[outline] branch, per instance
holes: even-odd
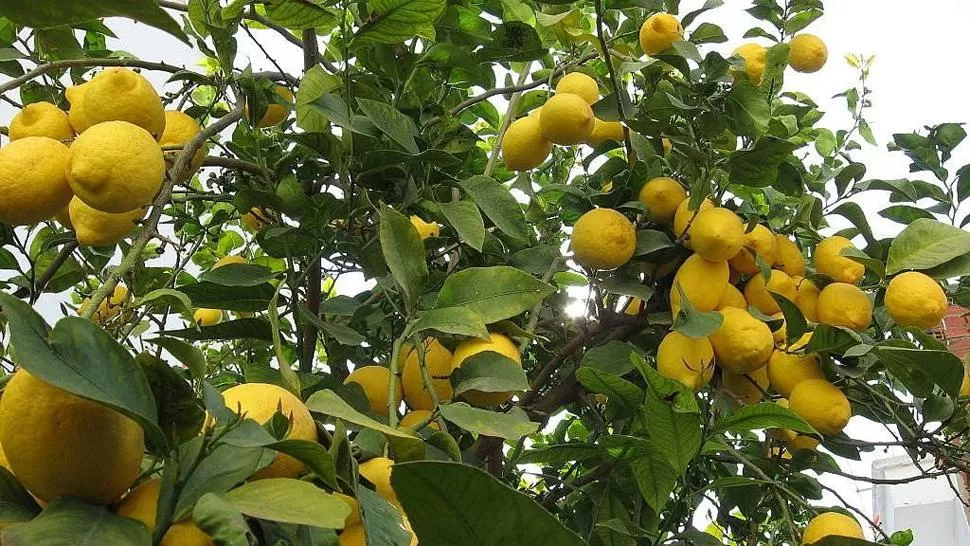
[[[243,171],[268,178],[269,173],[259,165],[239,159],[226,157],[214,156],[205,157],[202,165],[205,167],[219,167]]]
[[[306,305],[310,314],[316,317],[320,315],[322,273],[321,258],[317,256],[309,265],[306,290]],[[318,329],[315,323],[311,322],[305,325],[301,342],[300,371],[308,373],[312,370],[312,363],[315,355],[318,336]],[[308,70],[318,64],[320,58],[316,32],[312,29],[303,30],[304,55],[304,68]],[[308,195],[314,191],[310,188],[305,190]]]
[[[152,62],[135,59],[93,58],[73,59],[55,61],[40,65],[22,76],[15,78],[0,86],[0,94],[5,93],[22,85],[36,78],[60,69],[91,67],[130,67],[174,73],[188,70],[184,68],[162,62]],[[201,74],[192,72],[197,77],[212,82],[209,78]]]
[[[32,289],[22,288],[17,291],[14,296],[22,299],[26,295],[30,294],[33,303],[39,295],[41,293],[78,246],[78,241],[75,239],[66,243],[54,258],[49,266],[35,283]]]
[[[616,75],[611,53],[603,31],[603,11],[602,0],[595,0],[596,22],[596,34],[602,50],[605,62],[607,66],[616,101],[619,120],[626,124],[626,117],[624,109],[623,98],[626,93],[621,94],[619,80]],[[632,166],[635,162],[632,145],[628,132],[624,130],[624,144],[627,152],[629,164]]]

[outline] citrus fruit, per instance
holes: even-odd
[[[905,327],[916,327],[925,330],[939,325],[946,313],[948,306],[948,300],[939,283],[922,273],[912,271],[903,273],[895,277],[889,282],[884,299],[887,312],[898,325]]]
[[[26,105],[12,120],[9,127],[9,137],[11,141],[30,136],[45,137],[60,141],[69,140],[75,135],[69,120],[69,115],[50,102],[37,102]]]
[[[72,193],[65,174],[71,154],[67,146],[54,139],[43,137],[25,137],[9,143],[0,150],[0,221],[13,225],[27,225],[36,223],[53,217],[66,207],[72,198]]]
[[[193,316],[195,323],[199,326],[212,326],[220,323],[223,319],[223,311],[219,309],[203,308],[195,309]]]
[[[164,131],[158,141],[160,146],[184,146],[201,132],[201,127],[195,119],[181,112],[169,110],[164,113],[166,122]],[[205,146],[201,146],[194,155],[190,163],[179,178],[180,183],[189,180],[201,167],[206,155]],[[176,151],[166,151],[165,154],[169,167],[173,166],[180,152]]]
[[[729,273],[727,262],[714,262],[705,260],[696,254],[691,254],[678,270],[674,277],[670,297],[673,316],[676,317],[681,307],[681,292],[694,307],[697,311],[711,311],[715,309],[720,301],[728,285]]]
[[[709,340],[705,338],[694,339],[672,330],[662,340],[657,350],[657,369],[661,374],[682,384],[695,391],[699,390],[709,382],[714,373],[714,358],[713,349]]]
[[[790,277],[784,272],[777,270],[770,270],[770,279],[766,282],[760,272],[752,276],[745,286],[744,294],[747,302],[757,308],[762,312],[769,315],[777,313],[781,310],[772,293],[781,295],[794,303],[796,295],[796,288]]]
[[[767,54],[766,48],[760,44],[752,43],[748,43],[739,47],[733,52],[733,56],[741,58],[744,62],[743,72],[734,75],[743,74],[754,84],[758,85],[761,83],[765,66]]]
[[[541,131],[545,138],[552,143],[563,145],[574,145],[584,142],[589,136],[593,129],[595,117],[588,103],[580,96],[572,94],[556,94],[544,104],[538,117]]]
[[[404,398],[408,406],[413,410],[434,410],[434,401],[430,393],[425,386],[421,371],[418,352],[411,346],[407,345],[401,349],[401,382]],[[434,338],[428,338],[425,342],[425,364],[438,400],[442,402],[449,402],[454,394],[449,378],[452,370],[452,353]]]
[[[694,252],[705,259],[713,261],[725,261],[735,256],[740,251],[745,239],[744,225],[739,217],[732,211],[719,207],[714,207],[697,214],[688,231],[687,237]]]
[[[130,492],[116,507],[115,513],[119,516],[136,520],[144,524],[149,530],[154,531],[156,526],[158,497],[161,489],[161,479],[154,478],[141,484]],[[191,520],[171,525],[158,546],[216,546],[211,538],[202,531]]]
[[[624,314],[632,316],[636,316],[642,311],[644,302],[641,298],[635,297],[630,299],[630,300],[624,309]]]
[[[714,310],[719,310],[728,307],[734,307],[742,309],[746,309],[748,304],[743,294],[732,284],[728,284],[725,289],[723,295]]]
[[[421,239],[424,240],[430,238],[436,238],[440,236],[440,225],[434,222],[425,222],[423,219],[416,215],[410,215],[410,221],[417,231]]]
[[[294,97],[291,91],[287,88],[280,85],[276,85],[275,90],[275,96],[268,106],[265,112],[261,118],[257,123],[257,127],[262,128],[268,128],[279,124],[287,118],[292,108]]]
[[[228,255],[218,260],[213,264],[212,269],[216,269],[223,266],[231,264],[246,264],[250,262],[244,257],[239,255]]]
[[[163,134],[166,120],[161,100],[149,81],[140,74],[125,68],[113,67],[105,69],[94,76],[85,87],[82,99],[84,118],[90,126],[111,121],[123,121],[140,127],[149,133],[154,141]]]
[[[790,451],[795,452],[802,450],[808,450],[813,451],[819,446],[820,442],[816,437],[797,433],[793,433],[793,436],[787,440],[787,444]]]
[[[775,259],[775,235],[766,227],[758,223],[752,230],[745,233],[745,241],[741,250],[730,261],[731,267],[739,272],[749,274],[758,273],[760,270],[752,252],[756,252],[766,264],[772,264]]]
[[[650,212],[650,216],[653,221],[664,224],[668,224],[672,222],[679,205],[687,199],[687,194],[683,187],[674,179],[667,177],[657,177],[648,181],[641,189],[638,196],[640,202],[644,204]]]
[[[812,333],[806,333],[789,348],[785,349],[776,349],[772,354],[766,367],[772,388],[779,394],[786,397],[790,396],[792,391],[797,384],[808,379],[826,379],[815,353],[805,353],[804,348],[811,337]]]
[[[840,254],[845,248],[855,248],[849,239],[839,236],[833,236],[824,239],[815,246],[814,253],[814,261],[817,272],[828,276],[838,282],[853,284],[858,284],[866,271],[862,264]]]
[[[369,404],[371,411],[380,415],[387,415],[389,411],[390,398],[388,394],[389,388],[390,372],[388,368],[382,366],[373,365],[356,368],[345,380],[345,384],[356,383],[362,387]],[[394,400],[399,402],[402,398],[402,391],[401,382],[397,381]]]
[[[523,171],[532,169],[542,164],[551,153],[553,145],[543,134],[541,129],[538,115],[516,119],[508,128],[503,139],[501,152],[505,168],[511,171]]]
[[[679,20],[673,15],[661,12],[653,14],[644,21],[639,32],[639,41],[644,53],[651,56],[670,48],[675,41],[683,39],[684,30]]]
[[[776,269],[783,271],[791,277],[800,276],[804,277],[806,273],[806,264],[805,259],[796,243],[783,234],[776,234],[775,239],[775,257],[773,265]]]
[[[593,269],[614,269],[628,262],[634,254],[636,243],[636,231],[634,225],[621,213],[612,209],[598,208],[589,211],[582,215],[572,228],[571,246],[576,260],[585,267]]]
[[[595,79],[581,72],[572,72],[563,76],[558,82],[555,88],[557,94],[561,93],[579,95],[586,103],[591,105],[599,100],[599,87]]]
[[[849,401],[840,389],[824,379],[806,379],[797,383],[792,390],[789,400],[790,409],[796,413],[823,435],[835,435],[842,431],[848,423],[851,416],[851,406]]]
[[[399,427],[411,428],[412,429],[423,423],[428,427],[436,430],[440,430],[439,424],[431,419],[433,413],[429,410],[412,410],[404,415],[398,423]]]
[[[768,388],[769,384],[769,380],[765,365],[744,374],[736,374],[725,371],[722,375],[722,383],[725,389],[739,402],[744,405],[751,405],[760,402]]]
[[[349,515],[346,518],[344,524],[344,528],[348,528],[358,524],[361,522],[360,509],[357,499],[351,496],[338,492],[332,494],[350,507],[351,511]]]
[[[270,218],[262,209],[254,207],[248,212],[241,216],[241,221],[245,227],[254,232],[257,232],[270,223]]]
[[[813,544],[828,536],[837,536],[861,539],[865,540],[865,536],[861,527],[857,521],[853,518],[843,514],[835,512],[825,512],[813,518],[808,524],[803,534],[802,541],[803,545]]]
[[[820,291],[816,284],[810,279],[799,277],[793,277],[792,280],[796,287],[796,294],[795,303],[806,319],[813,322],[817,322],[817,304]]]
[[[787,326],[784,320],[784,314],[780,311],[770,315],[772,319],[780,320],[782,324],[772,331],[773,336],[776,346],[784,345],[785,341],[787,338]],[[771,328],[770,323],[768,328]]]
[[[682,237],[696,217],[702,212],[715,207],[710,200],[705,198],[696,211],[690,208],[690,199],[684,199],[678,205],[675,211],[673,224],[674,234],[678,237]],[[689,241],[685,241],[685,246],[690,247]]]
[[[97,323],[103,325],[112,320],[120,314],[123,304],[127,300],[129,292],[126,286],[122,284],[117,284],[110,296],[102,300],[92,318]],[[85,297],[78,309],[78,314],[82,316],[90,304],[90,299]]]
[[[338,536],[338,546],[367,546],[364,528],[362,524],[357,524],[343,530]]]
[[[824,66],[827,60],[828,53],[826,45],[821,39],[814,35],[810,34],[798,34],[790,41],[790,54],[789,65],[798,72],[811,73],[818,71]]]
[[[456,369],[462,366],[470,356],[485,352],[494,352],[506,357],[521,367],[521,356],[518,348],[512,340],[503,334],[495,332],[490,332],[490,340],[484,340],[477,338],[465,340],[455,348],[452,361],[452,369]],[[504,403],[511,399],[513,392],[486,392],[471,390],[462,394],[471,403],[478,406],[492,406]]]
[[[866,294],[853,284],[837,282],[826,286],[819,294],[816,311],[818,322],[831,326],[841,326],[858,331],[866,330],[871,320],[872,310],[872,303]]]
[[[74,196],[69,205],[70,222],[75,232],[78,243],[87,246],[103,246],[114,245],[129,235],[138,225],[138,221],[144,218],[147,211],[145,208],[136,209],[132,211],[118,214],[106,213],[91,207]]]
[[[65,90],[65,97],[70,105],[68,115],[70,123],[74,132],[80,134],[92,125],[88,121],[84,113],[84,97],[89,83],[82,84],[69,87]]]
[[[743,309],[728,307],[720,311],[723,317],[723,324],[711,334],[710,338],[717,360],[717,364],[726,372],[738,375],[752,372],[765,365],[774,349],[774,341],[770,328],[763,322],[755,318]]]
[[[595,147],[607,141],[623,142],[625,137],[623,125],[617,121],[605,121],[595,117],[593,128],[590,134],[585,141],[585,144]]]
[[[398,505],[398,500],[394,491],[391,485],[391,474],[393,469],[394,461],[384,457],[375,457],[359,464],[359,474],[374,486],[379,496],[392,503]]]

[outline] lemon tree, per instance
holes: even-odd
[[[720,1],[622,0],[468,2],[436,0],[97,0],[78,2],[0,0],[0,179],[0,540],[4,545],[403,546],[910,544],[912,532],[880,527],[859,507],[822,501],[832,476],[867,482],[843,469],[843,461],[889,447],[938,464],[912,481],[969,471],[970,373],[932,332],[952,305],[970,306],[970,168],[951,159],[967,134],[959,122],[894,135],[889,149],[908,158],[910,170],[891,180],[870,178],[857,150],[877,144],[869,122],[871,58],[830,51],[812,23],[825,15],[822,0],[755,0],[747,27],[722,29]],[[847,127],[831,123],[814,100],[785,81],[795,71],[810,75],[847,61],[859,76],[838,96],[849,114]],[[159,46],[143,59],[113,44],[134,22],[146,40],[183,40],[200,62],[182,67]],[[849,425],[854,419],[896,436],[888,442]],[[873,213],[893,222],[892,237],[871,229]],[[245,47],[255,47],[269,72],[248,65]],[[874,193],[890,196],[887,209],[871,210]]]

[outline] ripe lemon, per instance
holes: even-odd
[[[667,177],[657,177],[648,181],[640,190],[638,198],[647,208],[653,221],[664,224],[668,224],[672,222],[679,205],[686,201],[688,196],[683,187],[674,179]]]
[[[639,31],[639,41],[644,53],[651,56],[670,48],[675,41],[683,39],[684,30],[679,20],[673,15],[661,12],[653,14],[645,20]]]
[[[633,297],[628,303],[624,309],[624,314],[632,316],[636,316],[642,311],[644,303],[642,299],[638,297]]]
[[[828,53],[826,45],[821,39],[814,35],[810,34],[800,34],[791,39],[790,46],[790,54],[789,65],[798,72],[811,73],[818,71],[824,66],[827,60]]]
[[[922,273],[916,272],[905,272],[893,278],[888,285],[885,296],[885,302],[886,310],[896,323],[904,327],[912,326],[922,329],[928,329],[939,325],[946,313],[948,306],[948,300],[940,285],[930,277]]]
[[[696,212],[690,208],[690,199],[685,199],[680,202],[675,211],[673,227],[674,233],[677,237],[682,237],[693,221],[701,212],[714,208],[713,204],[710,200],[705,198],[701,203]],[[685,239],[685,246],[690,247],[690,242]]]
[[[216,269],[223,266],[231,264],[248,264],[249,262],[245,257],[238,255],[230,255],[219,259],[213,264],[212,269]]]
[[[776,349],[772,354],[766,367],[772,388],[778,393],[786,397],[790,396],[792,391],[797,384],[808,379],[826,379],[815,353],[804,353],[804,348],[811,337],[811,333],[806,333],[789,348],[790,353],[783,349]]]
[[[201,127],[195,119],[179,111],[165,111],[165,128],[159,140],[159,146],[183,146],[201,132]],[[195,153],[190,164],[179,178],[180,183],[189,180],[201,167],[206,155],[205,145]],[[165,151],[166,161],[170,167],[174,164],[180,152],[176,151]]]
[[[69,87],[65,90],[65,99],[70,103],[70,108],[68,113],[69,121],[75,133],[79,134],[88,129],[92,125],[88,121],[84,113],[84,97],[89,84],[87,82],[82,84]]]
[[[359,504],[356,498],[336,491],[333,495],[338,498],[350,507],[351,511],[349,515],[345,518],[344,528],[348,528],[358,524],[362,521],[361,520]]]
[[[855,248],[849,239],[839,236],[833,236],[824,239],[816,245],[814,252],[814,261],[817,272],[828,276],[838,282],[853,284],[858,284],[866,271],[862,264],[841,255],[841,251],[846,248]]]
[[[668,156],[672,149],[672,142],[668,138],[664,137],[661,140],[663,156]]]
[[[763,322],[755,318],[743,309],[728,307],[720,311],[723,317],[723,324],[711,334],[710,338],[719,366],[725,371],[736,375],[750,373],[765,366],[774,348],[774,341],[770,328]]]
[[[70,149],[70,161],[66,171],[71,188],[78,197],[89,205],[104,212],[121,213],[141,208],[149,203],[161,187],[165,171],[165,163],[161,149],[149,133],[136,125],[122,121],[110,121],[92,126],[75,140]]]
[[[733,56],[741,58],[744,62],[743,72],[739,73],[735,72],[736,77],[740,74],[744,74],[754,85],[759,85],[762,81],[766,60],[767,51],[765,47],[759,44],[753,43],[748,43],[739,47],[733,52]]]
[[[542,132],[538,115],[531,115],[516,120],[510,125],[505,134],[502,144],[502,156],[505,167],[511,171],[523,171],[532,169],[542,164],[551,153],[553,145],[546,138]]]
[[[872,304],[867,295],[854,285],[846,283],[837,282],[827,285],[819,294],[817,306],[817,318],[820,323],[832,326],[841,326],[858,331],[866,330],[871,320],[872,310]]]
[[[772,295],[772,293],[778,294],[794,302],[796,295],[796,288],[790,277],[784,272],[777,270],[771,270],[769,281],[765,283],[764,277],[759,273],[751,277],[745,287],[744,294],[747,302],[766,314],[771,315],[781,311],[780,307]]]
[[[87,246],[103,246],[114,245],[126,237],[138,226],[137,222],[145,217],[147,209],[143,208],[119,214],[106,213],[91,207],[76,197],[74,197],[69,204],[69,212],[71,224],[75,232],[79,244]]]
[[[605,121],[595,117],[593,129],[584,143],[592,147],[595,147],[609,140],[620,142],[624,142],[625,134],[623,126],[619,121]]]
[[[633,256],[636,245],[636,231],[634,225],[621,213],[613,209],[597,208],[582,215],[572,228],[571,246],[576,260],[586,268],[607,270],[616,268],[628,262]]]
[[[813,518],[806,527],[802,539],[802,544],[805,545],[813,544],[828,536],[837,536],[861,539],[865,540],[865,536],[861,527],[857,521],[853,518],[837,512],[825,512]]]
[[[367,543],[364,529],[362,524],[357,524],[343,530],[338,536],[338,546],[367,546]]]
[[[20,368],[7,385],[0,403],[0,440],[12,469],[18,480],[40,500],[47,502],[62,496],[73,496],[95,504],[108,504],[119,498],[139,475],[144,446],[143,430],[136,422],[118,412],[92,401],[81,398],[41,380]]]
[[[276,385],[263,383],[246,383],[232,387],[222,393],[227,408],[261,424],[267,423],[278,411],[289,420],[290,426],[285,438],[317,442],[317,430],[316,425],[308,409],[301,400],[288,391]],[[291,456],[278,452],[272,463],[254,474],[251,479],[255,480],[269,478],[296,478],[305,472],[305,465]]]
[[[126,286],[122,284],[117,284],[109,297],[102,300],[92,318],[97,323],[103,325],[112,320],[120,314],[124,303],[127,300],[129,292]],[[90,299],[85,297],[78,309],[78,314],[83,315],[85,311],[90,304]]]
[[[815,437],[792,432],[793,436],[786,441],[789,451],[796,452],[800,450],[807,450],[814,451],[821,442]]]
[[[681,290],[689,302],[699,311],[713,311],[720,301],[728,285],[729,275],[729,269],[726,262],[714,262],[705,260],[696,254],[692,254],[679,269],[674,277],[670,297],[673,316],[676,317],[681,307]]]
[[[257,232],[270,223],[270,217],[260,208],[255,207],[241,216],[241,221],[245,227],[252,231]]]
[[[394,463],[392,460],[384,457],[375,457],[359,464],[359,474],[374,486],[378,495],[397,506],[399,503],[390,481]]]
[[[772,331],[773,336],[776,346],[783,346],[787,337],[787,326],[782,312],[778,312],[771,315],[771,319],[776,319],[781,321],[781,325]]]
[[[156,524],[158,499],[161,488],[161,479],[154,478],[141,484],[130,492],[118,505],[115,511],[116,515],[140,521],[151,531],[155,530]],[[158,545],[162,546],[214,546],[214,542],[191,521],[185,521],[171,526]]]
[[[716,310],[720,310],[726,307],[734,307],[742,309],[746,309],[748,304],[743,294],[732,284],[728,284],[722,296],[715,309]]]
[[[819,289],[812,280],[800,277],[793,277],[792,280],[796,287],[796,294],[795,303],[806,319],[813,322],[817,322],[817,304],[820,293]]]
[[[26,105],[12,120],[9,127],[9,137],[11,141],[31,136],[45,137],[60,141],[71,139],[74,135],[67,113],[66,113],[50,102],[37,102]]]
[[[215,546],[215,542],[191,521],[184,521],[172,525],[168,530],[158,546]]]
[[[773,266],[777,269],[783,271],[791,277],[799,276],[804,277],[807,271],[805,259],[796,243],[784,235],[780,234],[776,234],[775,239],[775,257]]]
[[[970,368],[966,360],[964,363],[964,376],[960,391],[959,396],[963,397],[970,396]]]
[[[662,340],[657,350],[657,369],[664,376],[679,382],[696,392],[709,383],[714,371],[714,354],[710,341],[706,338],[694,339],[672,330]]]
[[[410,223],[416,228],[421,239],[425,240],[429,238],[436,238],[440,236],[440,225],[434,222],[426,222],[417,215],[410,215]]]
[[[693,251],[707,260],[716,261],[725,261],[735,256],[741,249],[745,239],[744,225],[739,217],[733,212],[725,208],[715,207],[699,213],[691,224],[687,236]]]
[[[195,310],[193,317],[195,323],[199,326],[212,326],[220,323],[223,319],[223,311],[219,309],[200,308]]]
[[[390,401],[389,388],[390,372],[388,368],[381,366],[365,366],[355,369],[345,380],[345,384],[353,382],[359,384],[363,389],[372,412],[382,415],[388,415]],[[399,402],[402,398],[402,389],[400,380],[396,385],[394,400]]]
[[[409,407],[414,410],[434,410],[434,402],[430,392],[426,389],[422,376],[418,353],[412,346],[405,346],[401,352],[401,381],[404,399]],[[434,338],[428,338],[425,342],[425,363],[439,401],[446,402],[450,401],[453,395],[453,390],[449,379],[452,369],[452,353]]]
[[[840,389],[824,379],[806,379],[796,384],[793,389],[789,398],[790,409],[796,413],[823,435],[835,435],[843,430],[851,417],[851,406],[849,401]]]
[[[413,429],[422,423],[427,423],[427,427],[437,430],[440,430],[438,423],[430,420],[432,416],[432,412],[429,410],[412,410],[404,415],[399,422],[399,426]]]
[[[54,139],[43,137],[26,137],[12,142],[0,149],[0,221],[13,225],[29,225],[51,218],[65,208],[71,200],[72,194],[65,172],[69,163],[70,153],[68,147]]]
[[[93,77],[84,90],[83,99],[84,119],[91,126],[110,121],[124,121],[140,127],[150,133],[153,139],[157,139],[163,134],[166,120],[161,100],[149,81],[141,75],[129,69],[115,67],[107,68]]]
[[[590,105],[598,101],[600,97],[598,84],[595,79],[581,72],[572,72],[563,76],[558,82],[555,88],[557,94],[561,93],[578,95]]]
[[[760,271],[751,251],[756,252],[766,263],[770,264],[774,262],[776,254],[775,247],[775,235],[765,226],[758,224],[750,231],[745,234],[745,241],[741,250],[730,261],[730,266],[740,273],[754,274]]]
[[[274,101],[269,104],[266,111],[257,123],[257,127],[262,128],[268,128],[279,124],[287,118],[292,108],[294,97],[291,91],[287,88],[278,84],[275,88],[275,94]]]
[[[452,361],[452,369],[457,369],[471,356],[484,352],[495,352],[508,358],[521,366],[521,356],[518,348],[513,341],[503,334],[495,332],[490,332],[491,339],[487,341],[476,338],[463,341],[455,349]],[[462,394],[472,404],[479,406],[492,406],[504,403],[511,399],[513,392],[483,392],[472,390]]]
[[[724,388],[730,392],[737,401],[744,405],[756,404],[762,400],[769,385],[769,380],[765,365],[758,368],[745,374],[735,374],[728,372],[722,373],[722,381]]]
[[[595,119],[592,110],[582,97],[572,94],[556,94],[544,104],[538,116],[541,130],[546,139],[553,143],[563,145],[574,145],[584,142],[589,136],[593,129]]]

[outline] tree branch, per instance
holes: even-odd
[[[22,76],[15,78],[0,86],[0,94],[16,89],[25,83],[56,70],[63,69],[91,67],[129,67],[173,73],[185,71],[192,72],[184,68],[162,62],[152,62],[135,59],[105,58],[86,58],[82,59],[74,59],[60,60],[40,65]],[[193,72],[196,77],[212,82],[207,76]]]

